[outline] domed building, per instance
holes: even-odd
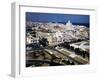
[[[67,31],[68,30],[74,30],[73,24],[70,22],[70,19],[66,24]]]

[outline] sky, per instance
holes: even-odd
[[[58,22],[63,23],[69,22],[67,21],[69,20],[74,24],[88,24],[88,28],[89,26],[89,15],[83,15],[69,14],[65,14],[51,13],[38,13],[30,12],[26,12],[26,21],[39,22],[55,22],[60,23]]]

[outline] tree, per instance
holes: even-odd
[[[71,65],[74,65],[76,63],[72,62]]]
[[[68,66],[70,63],[69,59],[67,62]]]
[[[40,56],[39,53],[35,52],[33,54],[33,58],[36,58]]]
[[[45,58],[46,54],[43,52],[41,55]]]
[[[64,42],[63,46],[68,49],[70,48],[70,46],[68,42]]]
[[[42,38],[39,40],[39,44],[40,44],[44,47],[48,46],[49,42],[48,42],[47,38]]]
[[[32,29],[34,30],[31,32],[33,37],[36,37],[36,29]]]
[[[72,50],[74,50],[74,47],[72,46],[69,48]]]
[[[41,47],[40,46],[39,43],[33,43],[31,44],[33,49],[37,49]]]
[[[75,52],[77,55],[78,51],[78,48],[75,48]]]

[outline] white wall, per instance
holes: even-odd
[[[0,58],[0,80],[13,80],[12,76],[11,78],[10,76],[11,58],[11,2],[15,0],[1,0],[0,5],[0,11],[1,9],[0,16],[0,55],[1,53]],[[44,4],[59,5],[66,5],[70,4],[70,5],[91,6],[96,6],[98,9],[97,22],[98,22],[97,26],[93,26],[96,27],[96,34],[97,38],[94,40],[96,40],[96,44],[92,45],[95,46],[96,50],[97,50],[96,53],[97,54],[99,54],[100,55],[100,50],[99,52],[100,45],[99,47],[100,41],[99,43],[100,39],[100,35],[99,37],[100,31],[99,32],[100,28],[100,22],[99,24],[100,18],[100,14],[99,16],[100,11],[100,7],[99,2],[100,4],[99,0],[34,0],[34,5],[35,3]],[[72,75],[70,74],[58,76],[56,75],[57,76],[53,76],[47,75],[49,76],[43,76],[27,78],[21,79],[24,80],[85,80],[83,79],[88,80],[98,80],[100,72],[100,64],[98,64],[98,69],[97,67],[98,72],[97,73],[85,74],[72,74]],[[98,56],[97,58],[99,63],[100,59],[99,57],[100,57],[100,56]],[[27,0],[25,1],[29,1],[31,0]]]

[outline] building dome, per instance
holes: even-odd
[[[67,21],[66,26],[72,26],[72,24],[69,19],[68,22]]]
[[[73,25],[70,21],[69,19],[68,22],[67,21],[66,26],[67,30],[73,30]]]

